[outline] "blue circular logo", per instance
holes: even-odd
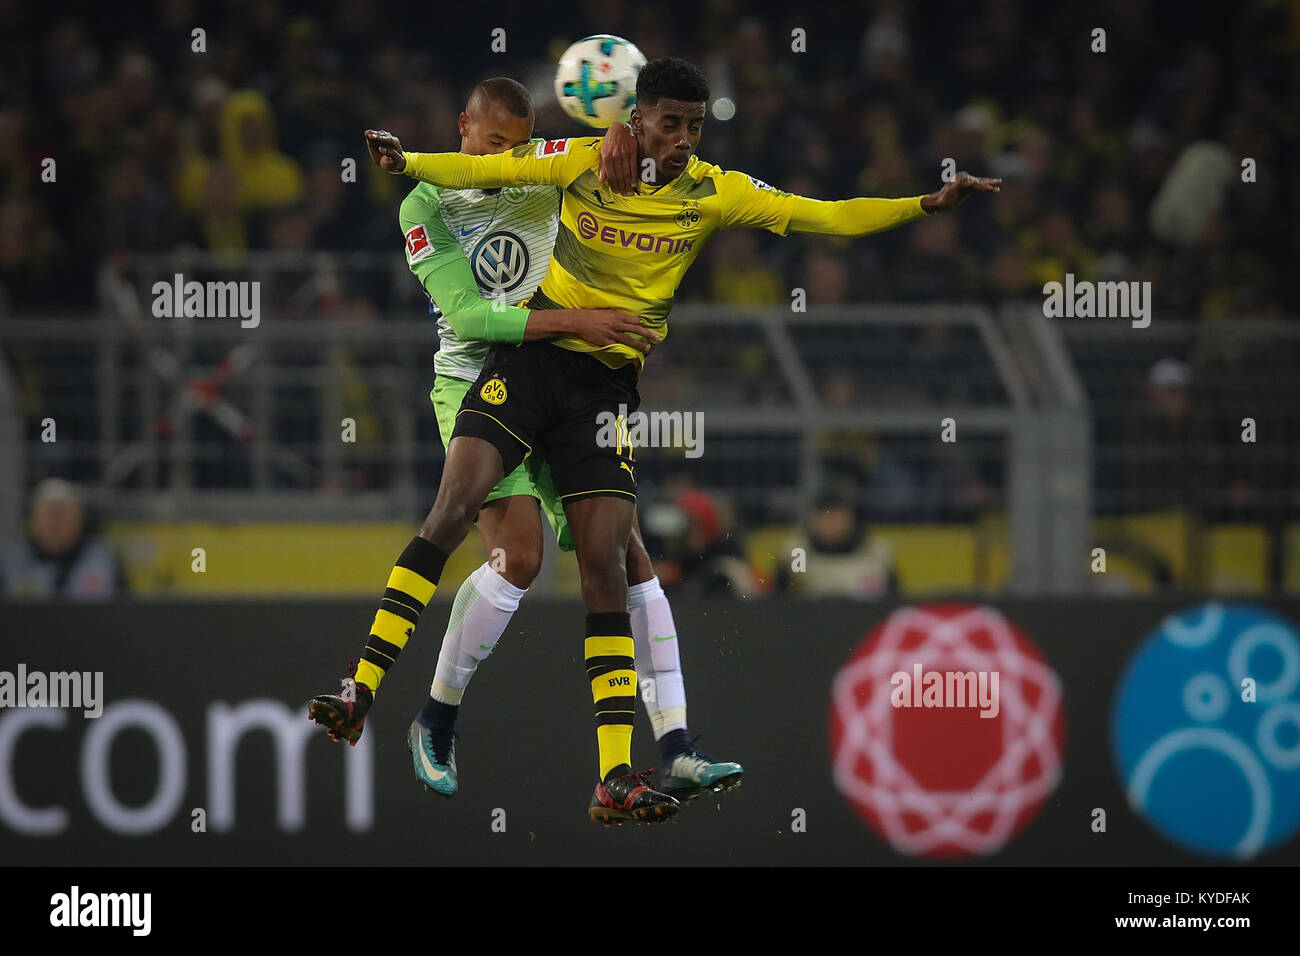
[[[1112,748],[1130,805],[1141,817],[1176,844],[1207,855],[1244,860],[1287,840],[1300,828],[1300,642],[1293,624],[1266,610],[1248,605],[1213,602],[1166,618],[1135,652],[1118,686],[1111,717]]]

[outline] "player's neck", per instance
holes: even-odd
[[[675,175],[668,178],[662,178],[656,166],[655,171],[657,178],[649,179],[642,179],[641,182],[651,190],[657,190],[670,184],[685,174],[685,169]],[[638,155],[638,166],[642,168],[645,161],[644,157]]]

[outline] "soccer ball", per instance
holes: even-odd
[[[561,106],[570,117],[588,126],[602,128],[627,120],[636,100],[635,88],[637,76],[647,60],[635,45],[621,38],[609,35],[595,35],[576,42],[565,51],[557,67],[554,80],[555,93]]]

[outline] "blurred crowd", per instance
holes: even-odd
[[[899,580],[892,547],[872,534],[864,521],[853,488],[831,483],[815,498],[806,521],[765,560],[756,561],[746,553],[731,501],[695,487],[690,478],[678,476],[664,483],[650,503],[639,508],[643,540],[655,558],[656,573],[669,593],[701,600],[721,598],[751,599],[770,594],[791,593],[806,597],[846,597],[861,600],[893,598],[898,594]]]
[[[808,303],[1038,300],[1044,283],[1064,278],[1151,281],[1157,322],[1187,322],[1300,316],[1300,291],[1288,278],[1300,256],[1300,112],[1300,4],[1270,0],[1222,3],[1145,0],[1068,3],[992,0],[921,4],[884,0],[751,7],[736,0],[634,4],[623,0],[475,7],[358,0],[251,0],[42,5],[0,0],[0,319],[104,308],[103,267],[127,264],[142,254],[189,249],[225,253],[227,264],[254,263],[267,252],[362,251],[400,257],[396,207],[410,182],[371,169],[359,134],[366,127],[386,127],[420,150],[458,149],[456,118],[474,81],[509,74],[528,83],[538,106],[537,133],[551,136],[582,133],[553,103],[552,66],[568,42],[599,31],[626,36],[649,56],[680,55],[703,67],[723,108],[710,114],[700,156],[809,197],[906,196],[937,189],[943,164],[1004,179],[1000,196],[865,242],[806,237],[792,241],[744,230],[717,236],[688,276],[677,301],[743,304],[789,303],[792,288],[805,289]],[[1173,354],[1157,374],[1150,361],[1131,369],[1116,393],[1143,410],[1130,422],[1121,409],[1096,429],[1110,450],[1171,441],[1193,456],[1208,440],[1205,423],[1242,417],[1199,388],[1227,363],[1228,389],[1286,368],[1294,353],[1266,347],[1269,356]],[[832,436],[823,444],[829,470],[867,489],[880,517],[964,518],[986,504],[1003,477],[967,463],[929,477],[887,453],[846,469]],[[423,315],[413,279],[396,301],[388,281],[324,274],[303,255],[311,296],[270,295],[271,308],[366,320]],[[1098,482],[1151,481],[1185,505],[1200,472],[1161,461],[1140,477],[1132,456],[1119,456],[1133,472],[1107,471]],[[336,353],[370,439],[384,439],[361,349]],[[14,357],[28,421],[39,422],[53,400],[49,361]],[[862,377],[830,369],[822,381],[828,405],[866,402]],[[320,416],[311,410],[276,425],[280,442],[313,441]],[[247,483],[227,461],[205,474],[195,484]],[[1113,365],[1080,361],[1088,389]],[[196,426],[196,439],[231,439],[210,421]],[[1293,390],[1266,412],[1290,420]],[[315,399],[303,389],[286,397],[306,409]],[[1300,493],[1293,467],[1277,482]],[[355,183],[340,174],[348,158],[358,164]],[[377,465],[356,483],[379,484]]]
[[[124,569],[114,548],[100,532],[96,518],[87,509],[80,489],[60,478],[48,478],[38,484],[31,495],[29,519],[24,537],[0,555],[0,595],[6,598],[88,601],[125,597],[128,591]]]
[[[1300,299],[1285,275],[1300,251],[1296,97],[1300,15],[1294,4],[1261,0],[1232,4],[1124,0],[1095,4],[1041,4],[1012,0],[918,6],[892,0],[749,10],[737,0],[642,5],[591,0],[558,14],[541,4],[486,11],[358,0],[66,5],[56,12],[17,0],[0,0],[0,189],[0,311],[94,305],[94,282],[65,280],[70,261],[85,278],[103,261],[185,245],[243,255],[262,249],[393,249],[393,207],[402,184],[361,169],[355,189],[339,177],[342,157],[364,158],[359,132],[382,124],[422,150],[456,148],[456,116],[473,81],[499,72],[526,79],[539,105],[538,130],[552,135],[577,131],[553,103],[549,77],[558,51],[586,31],[624,34],[651,57],[676,53],[704,67],[717,97],[734,103],[734,118],[708,122],[701,155],[814,198],[915,194],[937,188],[942,161],[1006,180],[999,199],[875,242],[778,242],[743,232],[719,237],[685,289],[684,301],[784,302],[797,285],[815,302],[1037,296],[1043,283],[1062,277],[1150,279],[1161,316],[1216,318],[1294,314]],[[58,189],[41,183],[42,160],[56,159]],[[506,52],[490,51],[494,27],[505,29]],[[1255,160],[1255,182],[1241,182],[1243,158]],[[1095,27],[1105,28],[1104,52],[1096,51]]]

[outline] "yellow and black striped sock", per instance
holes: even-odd
[[[448,556],[444,551],[418,535],[408,545],[399,558],[389,577],[386,589],[372,625],[368,641],[354,679],[376,692],[389,667],[393,664],[415,629],[421,613],[434,592]]]
[[[632,728],[637,677],[634,667],[634,644],[631,636],[630,615],[626,612],[587,614],[585,653],[587,674],[591,684],[595,710],[601,779],[605,780],[613,770],[622,768],[623,773],[630,772]]]

